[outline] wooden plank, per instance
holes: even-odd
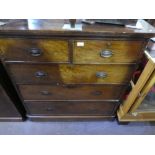
[[[142,91],[140,96],[138,98],[134,104],[131,108],[130,111],[131,113],[135,111],[140,105],[146,96],[147,94],[155,83],[155,70],[151,77],[148,81],[146,85],[144,87]]]
[[[129,111],[131,107],[134,103],[136,99],[139,94],[140,90],[141,91],[148,80],[155,68],[155,66],[154,62],[150,59],[146,65],[146,66],[138,80],[136,84],[128,96],[128,97],[124,102],[122,105],[121,110],[123,111],[124,115],[129,112]],[[120,116],[123,117],[123,115]],[[119,114],[119,111],[118,112]]]
[[[131,79],[130,83],[133,89],[135,86],[135,85],[133,81]]]
[[[122,117],[119,112],[118,114],[117,112],[118,116],[118,120],[121,122],[126,122],[141,121],[155,121],[155,112],[146,112],[148,113],[144,112],[146,113],[137,113],[137,115],[135,115],[127,114]]]

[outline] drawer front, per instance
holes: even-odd
[[[60,40],[40,39],[0,39],[0,49],[3,54],[3,58],[4,57],[6,61],[28,61],[47,62],[68,62],[68,42],[66,41]]]
[[[60,86],[54,85],[19,85],[18,87],[24,100],[119,100],[121,95],[121,93],[125,88],[125,86],[121,85],[78,85],[58,85]]]
[[[141,41],[101,41],[91,40],[93,41],[84,40],[82,41],[78,40],[74,42],[74,43],[73,62],[79,64],[94,64],[113,63],[133,63],[137,61],[140,57],[142,54],[142,48],[143,42]]]
[[[58,101],[59,102],[54,101],[56,102],[27,102],[25,103],[29,114],[34,115],[114,115],[117,107],[118,107],[118,102],[91,102],[87,101],[83,102],[69,102],[71,101],[66,102],[62,102]]]
[[[20,84],[25,83],[25,84],[32,83],[46,84],[51,83],[55,84],[53,83],[76,84],[87,84],[92,83],[96,84],[113,83],[120,84],[128,82],[131,78],[131,75],[134,69],[134,65],[80,65],[54,64],[49,65],[45,64],[35,65],[34,63],[33,65],[27,64],[7,64],[7,67],[9,71],[14,79],[16,83]]]

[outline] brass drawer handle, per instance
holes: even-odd
[[[47,76],[48,74],[42,71],[38,71],[35,73],[35,77],[40,78]]]
[[[96,77],[101,78],[106,78],[108,76],[106,72],[97,72],[96,75]]]
[[[29,48],[29,52],[32,56],[37,57],[41,55],[42,53],[42,51],[38,48],[31,48],[30,50]]]
[[[100,56],[104,58],[107,58],[112,57],[113,54],[112,51],[108,50],[103,50],[102,52],[101,50]]]
[[[41,93],[40,91],[41,95],[51,95],[53,94],[48,91],[41,91]]]

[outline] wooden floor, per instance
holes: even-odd
[[[109,121],[101,121],[77,122],[32,122],[28,121],[26,122],[0,122],[0,134],[3,135],[9,134],[10,135],[18,134],[19,135],[23,134],[26,135],[30,134],[34,135],[38,134],[41,135],[116,135],[125,135],[125,134],[129,135],[134,134],[132,135],[137,135],[155,134],[155,122],[149,123],[150,122],[142,123],[144,122],[134,123],[130,123],[127,125],[118,125],[116,121],[111,122]]]

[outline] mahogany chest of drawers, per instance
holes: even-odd
[[[34,27],[30,29],[24,20],[18,20],[11,25],[6,26],[2,31],[0,28],[0,45],[1,59],[5,68],[13,83],[27,111],[27,117],[33,120],[45,119],[62,118],[112,118],[116,116],[116,111],[121,101],[122,97],[137,66],[143,55],[143,49],[145,46],[148,38],[153,35],[154,28],[149,25],[149,27],[153,32],[147,34],[148,30],[137,30],[137,32],[132,29],[112,26],[112,27],[97,25],[83,25],[83,30],[81,31],[62,30],[65,20],[34,20]],[[144,21],[141,21],[143,25],[148,24]]]

